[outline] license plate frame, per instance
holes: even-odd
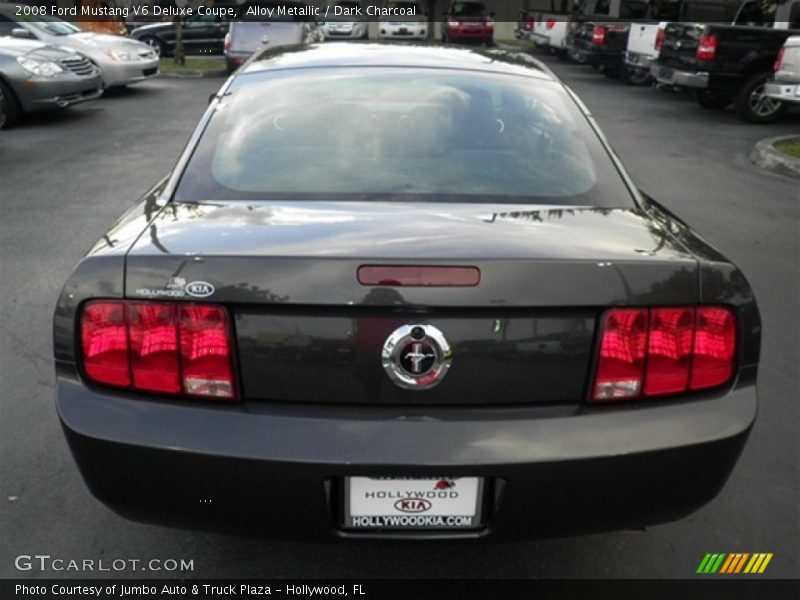
[[[480,530],[485,526],[484,519],[486,512],[487,480],[483,477],[375,477],[354,476],[341,478],[342,496],[341,524],[343,528],[349,531],[366,533],[383,531],[400,532],[466,532]],[[365,511],[358,507],[354,512],[353,494],[368,490],[371,484],[377,490],[383,487],[388,491],[409,490],[436,492],[422,499],[431,504],[439,500],[439,507],[433,511],[428,510],[408,512],[394,508],[394,504],[404,499],[397,496],[376,500],[373,511]],[[460,510],[466,505],[472,509],[465,514],[445,514],[449,498],[435,496],[440,493],[445,494],[459,493],[460,498],[449,505]],[[453,487],[440,490],[435,486],[443,481],[453,483]],[[392,508],[386,511],[387,503],[391,503]],[[409,498],[413,501],[420,498]]]

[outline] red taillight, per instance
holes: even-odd
[[[182,394],[213,398],[234,399],[234,390],[230,327],[225,309],[216,305],[193,303],[180,304],[176,303],[137,301],[103,301],[91,301],[84,307],[81,319],[81,333],[83,369],[88,379],[97,383],[171,395]]]
[[[365,265],[358,268],[357,276],[360,284],[371,286],[445,287],[472,287],[478,285],[480,281],[480,271],[477,267],[418,266],[371,265]]]
[[[554,27],[556,23],[556,20],[551,19],[546,22],[546,29],[548,30],[552,30]]]
[[[225,398],[233,398],[233,384],[231,368],[231,354],[228,331],[227,313],[220,307],[216,306],[188,304],[180,307],[180,331],[182,379],[184,390],[187,394]]]
[[[717,41],[717,36],[713,34],[711,35],[702,35],[699,40],[696,55],[697,59],[706,61],[710,61],[714,60],[716,55]]]
[[[230,33],[227,33],[224,39],[224,51],[229,51],[232,47],[232,39]]]
[[[644,309],[614,309],[605,314],[602,329],[602,337],[592,399],[596,401],[605,401],[640,396],[645,363],[648,325],[648,311]]]
[[[674,394],[717,387],[727,383],[733,377],[736,345],[735,320],[733,311],[725,307],[675,307],[671,308],[620,308],[607,311],[601,321],[599,354],[591,396],[592,402],[601,403]]]
[[[782,62],[784,57],[785,52],[785,48],[781,48],[776,58],[773,69],[776,72],[780,70],[782,66]]]
[[[605,43],[605,40],[607,31],[607,27],[600,25],[594,27],[592,38],[592,43],[595,45],[601,45]]]
[[[130,376],[127,329],[126,324],[125,305],[121,302],[93,302],[85,307],[81,322],[81,334],[83,365],[87,376],[99,383],[126,387],[130,385]]]
[[[535,19],[531,18],[528,18],[526,22],[526,29],[532,30],[534,28],[535,24]]]
[[[690,383],[691,389],[702,389],[722,385],[732,377],[736,340],[734,316],[731,311],[725,308],[711,307],[697,308],[695,335],[693,347],[693,362]]]
[[[175,304],[139,302],[132,302],[127,305],[131,371],[133,378],[133,387],[142,390],[175,394],[181,391],[178,354],[178,342],[176,320],[176,309]]]
[[[651,396],[676,393],[686,390],[688,384],[692,351],[694,320],[694,310],[690,308],[660,308],[651,310],[648,340],[647,361],[643,392],[645,396]]]
[[[659,51],[662,47],[664,42],[666,33],[664,28],[659,28],[655,39],[654,48]]]

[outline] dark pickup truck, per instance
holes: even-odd
[[[772,74],[773,65],[784,42],[789,36],[800,34],[800,0],[791,0],[765,9],[763,3],[747,0],[738,10],[732,25],[705,23],[674,22],[667,25],[658,60],[651,67],[651,74],[660,83],[694,90],[696,99],[701,106],[711,109],[722,109],[733,103],[738,115],[746,121],[754,123],[767,123],[778,119],[787,107],[782,103],[765,95],[765,85]]]
[[[631,20],[640,20],[647,15],[647,3],[643,0],[587,0],[578,5],[567,35],[567,54],[575,61],[581,64],[589,64],[601,70],[606,75],[616,77],[622,73],[630,28]]]
[[[623,66],[623,56],[626,49],[630,27],[630,23],[624,22],[617,23],[584,21],[576,24],[568,36],[567,47],[567,53],[572,59],[581,64],[588,64],[596,67],[609,76],[617,76],[621,73]]]

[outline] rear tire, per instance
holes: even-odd
[[[718,93],[709,92],[708,90],[700,90],[695,94],[695,98],[698,104],[702,107],[709,110],[722,110],[728,106],[732,102],[732,98],[726,95],[721,95]]]
[[[637,86],[642,86],[650,84],[652,80],[649,70],[642,68],[633,68],[625,66],[622,73],[623,80],[630,85]]]
[[[577,52],[568,50],[567,52],[570,60],[577,64],[582,65],[588,64],[587,63],[586,57]]]
[[[226,73],[229,75],[233,74],[236,70],[238,66],[233,60],[226,58]]]
[[[10,87],[4,80],[0,79],[0,129],[6,129],[12,126],[19,118],[22,112],[17,99],[13,91]]]
[[[739,117],[750,123],[763,124],[774,122],[781,117],[788,107],[785,103],[764,96],[764,87],[771,73],[764,72],[756,74],[749,78],[736,94],[734,101],[735,109]]]

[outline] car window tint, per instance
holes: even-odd
[[[11,36],[13,29],[18,27],[16,23],[10,19],[0,14],[0,37],[7,36]]]
[[[800,1],[794,3],[791,7],[789,15],[789,28],[794,29],[800,30]]]
[[[398,73],[400,69],[354,68],[343,69],[303,70],[240,77],[212,119],[179,185],[178,196],[182,200],[279,198],[284,199],[369,199],[373,200],[534,202],[540,199],[558,203],[611,206],[630,205],[630,196],[591,127],[558,83],[533,78],[470,74],[432,69]]]
[[[730,23],[734,18],[739,7],[738,4],[731,2],[721,2],[718,0],[693,0],[684,2],[681,6],[680,20],[701,22],[718,23]]]
[[[759,1],[752,0],[744,3],[741,8],[735,20],[735,24],[739,25],[758,26],[769,27],[774,23],[776,6],[775,4],[767,5]]]
[[[610,10],[610,0],[597,0],[594,7],[592,14],[597,15],[608,15]]]
[[[620,7],[620,11],[619,18],[645,18],[647,14],[647,10],[648,4],[643,0],[622,0]]]
[[[47,34],[56,36],[71,35],[81,31],[78,27],[72,24],[53,17],[45,16],[36,16],[32,15],[26,16],[21,15],[18,20],[28,23],[37,29]]]
[[[452,6],[452,16],[469,17],[481,17],[486,15],[487,11],[483,3],[477,2],[455,2]]]

